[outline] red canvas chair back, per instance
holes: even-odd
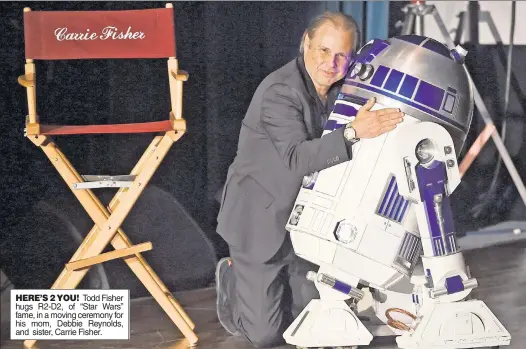
[[[164,58],[176,56],[176,47],[173,8],[160,8],[158,9],[114,11],[26,11],[24,15],[25,59],[45,60],[88,59],[131,58]]]

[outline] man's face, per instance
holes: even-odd
[[[336,28],[330,23],[325,23],[316,30],[314,37],[309,39],[307,34],[304,44],[304,58],[307,70],[317,89],[327,89],[334,83],[344,77],[347,72],[351,58],[352,42],[350,33]]]

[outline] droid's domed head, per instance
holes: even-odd
[[[383,40],[374,39],[362,47],[354,58],[346,77],[339,98],[362,104],[371,97],[376,97],[376,102],[385,106],[398,108],[403,112],[423,121],[432,121],[440,124],[447,129],[453,138],[458,156],[463,145],[470,126],[474,107],[473,94],[469,77],[463,62],[466,52],[460,47],[450,50],[444,45],[428,37],[413,35],[405,35]]]

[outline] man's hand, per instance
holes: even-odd
[[[369,99],[367,103],[360,108],[355,119],[351,124],[356,132],[356,138],[362,139],[365,138],[373,138],[392,130],[403,120],[404,113],[400,112],[400,110],[396,108],[388,108],[372,111],[369,110],[375,105],[375,97]]]

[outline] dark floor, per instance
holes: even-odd
[[[526,239],[502,245],[467,251],[466,258],[474,276],[478,279],[480,286],[475,292],[475,297],[484,300],[512,335],[512,342],[508,349],[526,349],[526,332],[523,328],[526,324]],[[78,349],[91,348],[118,349],[122,348],[179,349],[188,347],[187,343],[173,324],[157,304],[149,298],[131,300],[131,312],[130,341],[38,341],[34,348],[55,348]],[[252,347],[242,339],[230,337],[222,328],[218,322],[215,311],[215,292],[212,288],[179,293],[176,297],[184,307],[196,324],[196,331],[200,339],[197,348],[208,349],[248,349]],[[10,312],[4,301],[2,312],[2,339],[0,345],[2,349],[23,348],[22,341],[9,341],[9,325],[4,316]],[[370,348],[396,348],[393,336],[374,341]],[[284,346],[279,349],[290,348],[290,346]]]

